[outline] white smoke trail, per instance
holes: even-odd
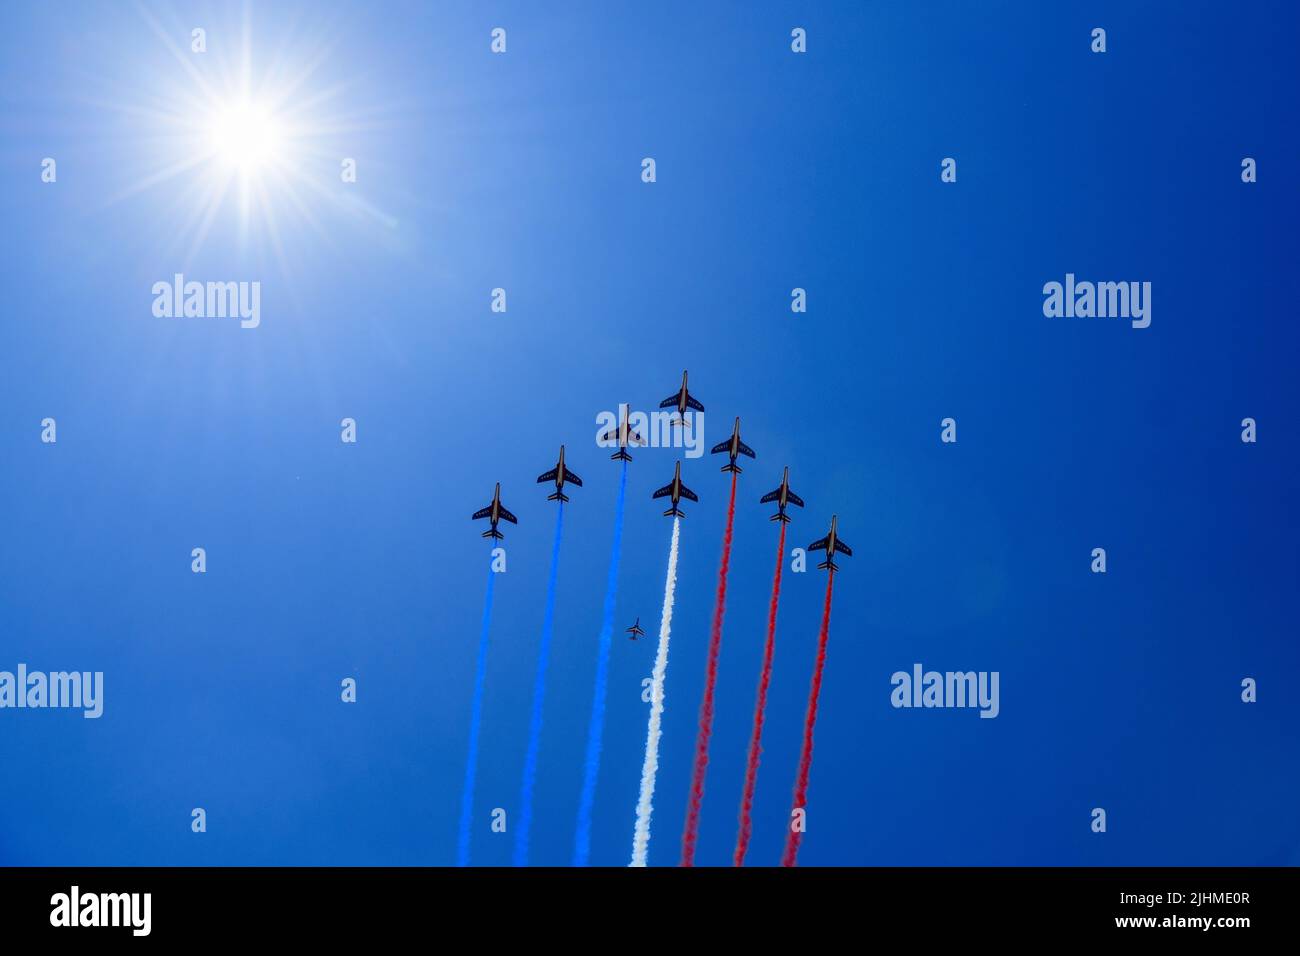
[[[631,861],[629,866],[646,867],[655,781],[658,765],[658,754],[664,698],[664,690],[676,577],[679,539],[680,517],[674,517],[658,645],[652,676],[651,701],[645,754],[637,808]]]

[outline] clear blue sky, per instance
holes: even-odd
[[[1297,862],[1296,411],[1294,292],[1295,8],[1268,3],[1232,13],[1195,4],[874,3],[261,4],[249,19],[253,72],[277,89],[315,63],[285,102],[304,127],[291,164],[242,210],[234,194],[205,206],[206,166],[157,175],[192,149],[169,116],[196,120],[194,92],[239,61],[241,21],[235,5],[8,4],[0,16],[0,274],[0,669],[103,670],[105,715],[0,710],[0,862],[12,864],[449,864],[453,857],[483,585],[481,527],[468,521],[498,482],[520,526],[506,528],[509,570],[496,584],[472,860],[508,864],[511,838],[487,832],[487,812],[517,802],[554,515],[536,479],[563,444],[583,483],[567,512],[531,851],[534,864],[569,862],[618,470],[594,441],[599,411],[657,405],[689,367],[712,446],[739,415],[758,458],[742,475],[699,863],[729,864],[770,587],[776,529],[757,502],[787,466],[808,507],[794,515],[792,545],[821,537],[833,512],[855,552],[838,578],[801,864],[1252,864]],[[649,493],[672,477],[673,451],[645,448],[632,464],[592,862],[628,861],[669,527]],[[682,475],[702,501],[686,508],[651,863],[677,862],[728,485],[715,460],[685,461]],[[789,805],[825,576],[786,575],[750,862],[776,864]],[[261,326],[152,316],[151,284],[180,272],[199,280],[260,280]],[[889,675],[912,667],[1001,672],[1001,714],[891,708]],[[1043,317],[1042,284],[1065,276],[1153,282],[1153,324]],[[632,645],[620,633],[638,614],[649,638]],[[1258,158],[1259,183],[1240,182],[1242,157]],[[1260,422],[1256,445],[1238,440],[1244,416]],[[1108,573],[1089,573],[1092,548],[1107,548]],[[1107,808],[1108,833],[1090,833],[1091,808]],[[939,422],[957,419],[958,444],[940,444]],[[807,28],[808,54],[790,52],[792,27]],[[1243,677],[1259,681],[1258,704],[1239,701]],[[188,52],[194,26],[207,29],[208,53]],[[357,704],[339,702],[343,677],[359,681]],[[207,809],[208,833],[190,833],[191,808]],[[790,313],[793,287],[808,289],[808,313]],[[40,443],[44,417],[58,419],[58,444]],[[942,158],[958,159],[958,182],[940,183]],[[357,183],[340,182],[341,157],[357,159]],[[339,442],[343,417],[358,421],[358,443]],[[507,289],[508,313],[489,311],[492,288]],[[193,547],[207,549],[207,574],[190,573]],[[1108,52],[1089,52],[1095,26],[1108,29]],[[495,26],[507,29],[508,53],[489,52]],[[58,160],[56,184],[39,180],[45,156]],[[657,183],[640,182],[645,156],[657,160]]]

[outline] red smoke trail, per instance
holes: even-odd
[[[722,631],[733,526],[737,474],[733,472],[719,573],[706,671],[706,682],[700,709],[695,760],[687,815],[683,834],[681,866],[692,866],[697,842],[699,820],[714,712],[714,696]]]
[[[829,628],[834,571],[829,571],[816,659],[805,721],[803,740],[797,778],[795,784],[792,810],[806,808],[806,802],[809,772],[812,758],[813,736],[825,659]],[[788,831],[781,866],[795,867],[802,834],[792,828]]]
[[[759,681],[740,812],[740,821],[737,842],[734,854],[734,865],[738,867],[743,865],[751,835],[751,815],[761,748],[761,740],[766,700],[771,676],[774,651],[774,640],[783,564],[786,524],[781,522],[777,556],[770,601],[766,641],[761,672]]]

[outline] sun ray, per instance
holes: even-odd
[[[223,179],[209,181],[206,203],[202,204],[199,211],[202,218],[194,231],[194,235],[184,261],[187,270],[204,243],[215,218],[222,205],[223,199],[233,177],[228,176]]]
[[[215,91],[208,85],[207,81],[191,60],[175,45],[170,34],[166,32],[156,18],[152,17],[143,5],[136,3],[136,9],[154,33],[194,82],[197,88],[206,95],[209,101],[216,101],[218,97]]]
[[[138,193],[145,191],[191,170],[209,161],[209,156],[201,155],[185,159],[181,159],[110,195],[103,201],[102,206],[106,207],[120,202]]]

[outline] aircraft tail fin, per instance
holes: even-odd
[[[632,459],[630,455],[625,448],[620,447],[618,451],[611,455],[611,460],[616,460],[631,461]]]
[[[737,465],[733,460],[720,468],[721,472],[733,472],[739,475],[742,471],[741,467]]]
[[[818,564],[816,568],[823,570],[835,571],[838,570],[838,565],[828,558],[829,559]]]
[[[779,512],[771,516],[769,520],[775,521],[779,521],[783,523],[788,523],[792,520],[789,515],[782,511]]]
[[[566,502],[570,501],[569,496],[558,490],[552,494],[547,496],[547,501],[555,501]]]
[[[483,532],[481,536],[485,538],[490,538],[500,540],[504,537],[503,533],[494,527]]]
[[[664,516],[685,517],[685,513],[676,505],[674,505],[663,513]]]

